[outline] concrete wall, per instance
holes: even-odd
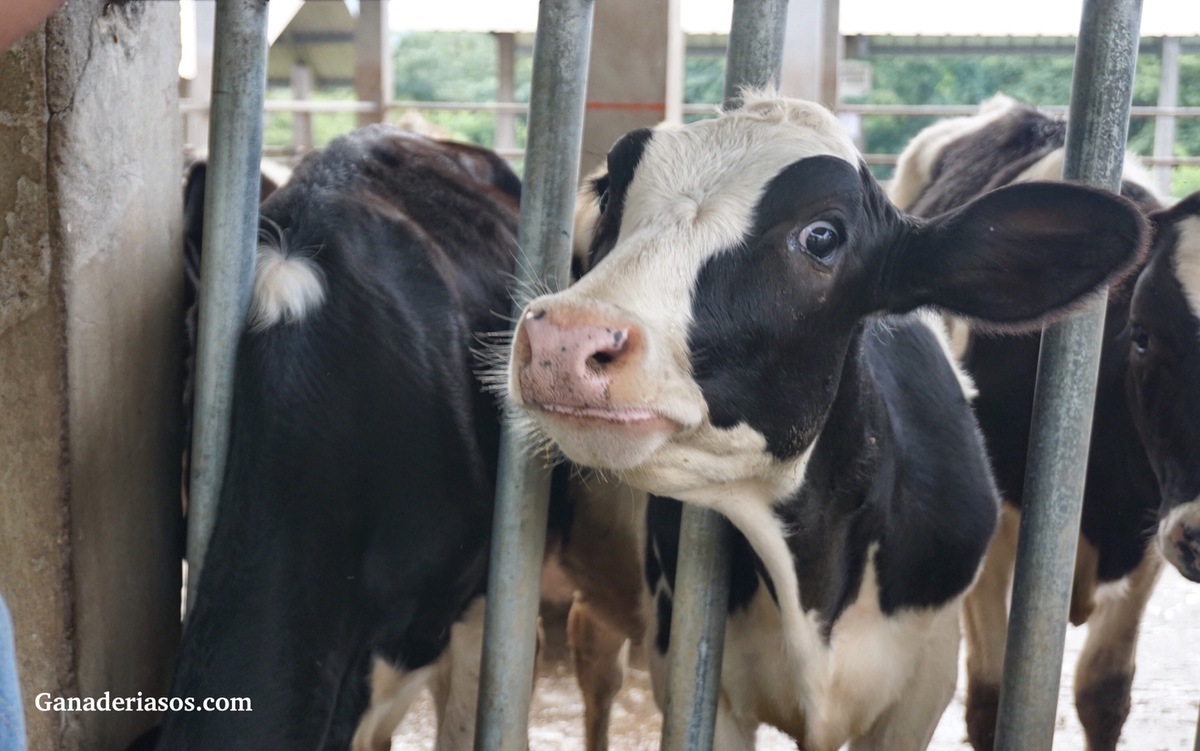
[[[582,145],[581,178],[604,163],[604,157],[616,139],[633,129],[656,126],[665,116],[669,0],[606,0],[596,3],[587,87],[587,106]]]
[[[108,712],[63,716],[34,709],[37,693],[80,697],[162,695],[167,687],[179,629],[179,407],[181,390],[180,123],[177,94],[178,6],[170,3],[105,4],[104,0],[73,0],[40,31],[0,58],[0,278],[0,588],[13,612],[31,749],[119,749],[156,719],[152,715]]]

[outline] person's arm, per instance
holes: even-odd
[[[5,6],[0,23],[0,53],[5,52],[26,34],[33,30],[47,18],[62,4],[63,0],[5,0]]]

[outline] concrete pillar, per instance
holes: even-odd
[[[665,118],[668,32],[670,0],[605,0],[596,4],[587,88],[587,100],[581,157],[581,179],[603,162],[604,156],[617,138],[632,129],[654,126]]]
[[[160,696],[167,690],[179,633],[180,541],[180,408],[182,356],[181,139],[176,69],[180,46],[177,4],[109,4],[102,0],[76,0],[0,59],[0,239],[0,500],[0,586],[14,618],[30,749],[118,750],[158,718],[145,712],[56,713],[36,710],[37,694],[82,698]]]
[[[783,64],[780,85],[781,94],[817,101],[831,108],[837,105],[837,62],[839,58],[840,35],[838,30],[839,14],[839,0],[789,0]]]
[[[195,14],[195,32],[196,70],[194,78],[188,81],[186,93],[189,99],[210,105],[213,63],[215,13],[215,2],[200,1],[191,3]],[[187,114],[185,118],[185,143],[191,145],[195,151],[206,152],[208,145],[209,112],[207,108]]]
[[[515,95],[515,32],[498,32],[493,34],[497,50],[497,88],[495,101],[499,103],[512,103]],[[499,150],[516,148],[516,127],[515,116],[510,113],[498,113],[495,115],[494,146]]]
[[[300,156],[307,153],[313,149],[313,130],[311,113],[305,112],[293,112],[292,117],[292,146],[295,153]],[[292,69],[290,79],[291,90],[293,99],[297,101],[304,101],[310,98],[312,90],[312,75],[311,68],[299,62]]]
[[[355,87],[357,100],[376,104],[375,112],[358,113],[358,126],[381,122],[386,118],[385,106],[392,96],[391,85],[392,80],[387,7],[387,0],[362,0],[359,4],[359,14],[355,30]]]
[[[1162,37],[1161,42],[1161,66],[1159,91],[1157,103],[1159,107],[1172,108],[1178,106],[1178,97],[1180,66],[1180,39],[1176,37]],[[1174,157],[1176,134],[1176,118],[1172,115],[1160,115],[1155,118],[1155,133],[1153,151],[1155,157]],[[1163,195],[1170,195],[1172,167],[1168,165],[1156,165],[1153,170],[1157,185]]]

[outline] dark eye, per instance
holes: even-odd
[[[1148,332],[1139,324],[1133,323],[1131,326],[1131,342],[1134,349],[1138,355],[1145,355],[1150,344],[1150,337]]]
[[[600,215],[605,213],[609,203],[609,191],[606,187],[600,194],[598,198],[598,204]]]
[[[789,250],[795,251],[802,250],[819,260],[826,263],[832,263],[834,254],[841,244],[841,240],[837,230],[831,223],[824,221],[817,221],[800,228],[794,229],[788,234],[787,242]]]

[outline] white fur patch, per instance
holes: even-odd
[[[820,627],[814,614],[803,614],[800,624],[789,624],[788,604],[777,609],[763,585],[747,608],[729,616],[722,673],[722,697],[728,701],[730,715],[775,725],[799,740],[801,748],[832,749],[876,731],[893,743],[887,748],[922,749],[953,692],[957,667],[958,626],[957,599],[936,609],[884,615],[880,608],[874,561],[877,546],[870,547],[858,595],[837,620],[827,645],[820,637]],[[802,629],[807,652],[795,655],[797,625]],[[886,716],[891,727],[881,729],[875,724]],[[785,592],[776,579],[776,592]]]
[[[952,317],[945,317],[935,311],[926,309],[917,312],[918,319],[932,331],[955,375],[966,401],[974,400],[978,392],[973,380],[963,367],[960,361],[966,347],[965,341],[966,334],[961,323]]]
[[[1175,273],[1180,283],[1193,314],[1200,320],[1200,217],[1189,217],[1177,222],[1176,227],[1179,234],[1178,244],[1175,249]]]
[[[1200,527],[1200,497],[1190,502],[1181,504],[1172,509],[1159,523],[1157,535],[1157,545],[1164,558],[1175,567],[1182,570],[1180,557],[1175,545],[1168,538],[1178,525],[1183,524],[1193,528]]]
[[[252,331],[259,331],[280,323],[292,323],[300,321],[320,306],[324,299],[325,291],[322,272],[311,257],[288,253],[282,241],[278,247],[268,244],[261,244],[257,250],[253,295],[249,317],[249,326]]]

